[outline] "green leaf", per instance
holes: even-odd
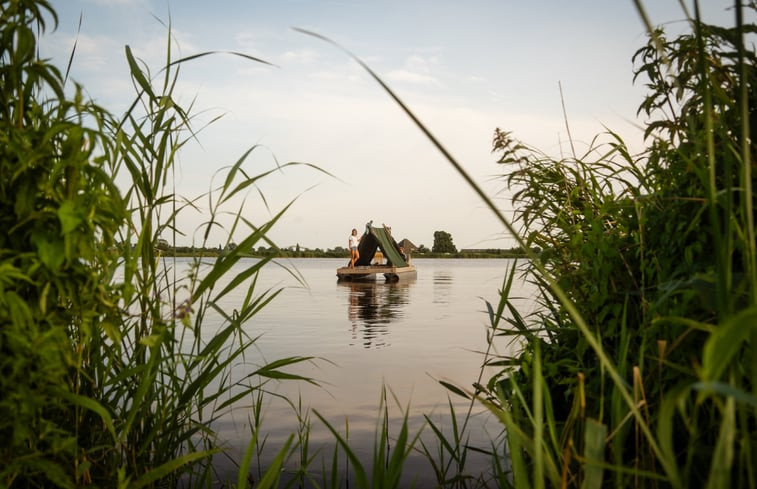
[[[734,444],[738,429],[736,424],[735,405],[735,401],[733,397],[729,397],[722,408],[720,430],[710,466],[710,471],[706,488],[713,489],[731,487],[731,474],[733,470],[733,465],[735,453]]]
[[[64,241],[57,236],[50,235],[37,232],[32,235],[31,241],[36,247],[39,258],[46,267],[51,270],[56,271],[60,269],[64,262],[65,255]]]
[[[317,384],[313,379],[296,374],[292,374],[280,371],[280,368],[301,363],[306,361],[310,361],[314,357],[286,357],[288,358],[279,359],[267,364],[250,374],[250,376],[255,375],[273,379],[302,380],[317,386]]]
[[[355,485],[359,488],[366,488],[370,487],[368,480],[367,473],[363,465],[362,465],[360,457],[351,449],[346,439],[339,434],[336,430],[318,411],[314,410],[314,414],[320,419],[336,439],[338,444],[341,446],[352,465],[352,467],[355,477]]]
[[[159,480],[174,472],[181,467],[194,461],[210,457],[212,454],[222,451],[219,449],[205,451],[193,452],[171,460],[147,472],[140,477],[129,486],[132,489],[138,489],[142,487],[148,486],[154,482]]]
[[[111,414],[98,402],[94,399],[80,395],[65,391],[59,391],[59,396],[62,398],[67,400],[73,404],[78,405],[95,413],[99,416],[112,436],[114,441],[117,441],[117,437]]]
[[[65,200],[59,208],[57,213],[62,227],[62,234],[64,235],[69,233],[76,229],[83,220],[82,216],[78,211],[73,200]]]
[[[598,489],[602,486],[603,472],[602,464],[604,461],[604,457],[606,446],[605,441],[607,434],[607,426],[594,419],[590,418],[586,420],[584,436],[584,456],[585,460],[584,469],[584,479],[581,485],[582,489]]]
[[[144,345],[148,347],[154,347],[159,344],[161,339],[161,335],[159,334],[152,334],[142,338],[139,340],[140,344]]]
[[[709,381],[704,382],[698,382],[691,385],[691,389],[697,391],[701,398],[712,395],[719,395],[725,398],[733,398],[736,402],[744,404],[757,409],[757,396],[749,393],[735,386],[725,382]]]
[[[44,475],[50,485],[61,488],[72,488],[76,487],[66,470],[60,464],[48,459],[40,457],[35,457],[28,462],[29,468],[31,471],[35,471]]]
[[[470,399],[470,397],[465,391],[454,385],[448,382],[441,380],[437,381],[444,387],[450,391],[466,399]]]
[[[283,469],[283,465],[293,441],[294,435],[290,435],[283,447],[278,453],[260,480],[255,489],[269,489],[279,487],[279,483]],[[243,484],[236,487],[245,488],[246,486],[246,480],[242,481],[242,474],[241,466],[238,481],[239,483],[241,480]]]
[[[708,339],[704,346],[702,372],[702,378],[706,381],[712,381],[719,380],[727,368],[732,365],[732,359],[738,352],[753,330],[757,328],[757,307],[752,307],[742,311],[719,326],[716,330]]]
[[[156,98],[151,86],[138,64],[132,53],[130,46],[126,45],[125,48],[125,53],[130,70],[131,75],[144,92],[151,98]]]

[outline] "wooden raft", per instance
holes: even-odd
[[[363,280],[375,280],[376,276],[380,274],[384,275],[386,281],[391,282],[398,281],[405,278],[413,278],[417,276],[417,272],[415,266],[409,265],[403,267],[399,267],[388,265],[367,265],[365,266],[356,266],[352,268],[348,266],[337,268],[337,274],[338,280],[352,281]]]

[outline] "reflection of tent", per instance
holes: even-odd
[[[400,252],[400,247],[392,237],[389,231],[386,227],[374,227],[368,224],[365,232],[361,238],[358,249],[360,256],[359,260],[354,264],[357,266],[367,266],[371,264],[377,249],[380,249],[389,266],[400,267],[404,267],[408,266],[406,259]]]
[[[381,348],[390,345],[390,326],[403,317],[405,308],[409,302],[409,289],[413,281],[409,280],[395,283],[380,283],[374,281],[340,281],[339,283],[349,288],[348,317],[352,325],[352,339],[357,341],[361,336],[363,347],[369,349]]]

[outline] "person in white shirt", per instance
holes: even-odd
[[[357,236],[357,230],[353,228],[350,236],[349,237],[348,245],[350,250],[351,256],[351,261],[350,268],[354,268],[355,263],[359,258],[358,245],[361,239],[362,238]]]

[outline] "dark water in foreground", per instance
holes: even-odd
[[[251,336],[261,336],[256,342],[258,358],[248,360],[258,364],[284,357],[311,356],[319,359],[287,370],[317,379],[319,387],[304,382],[282,381],[268,384],[265,388],[286,396],[304,409],[316,410],[344,435],[348,422],[350,446],[369,463],[372,457],[375,433],[380,419],[379,404],[383,384],[389,389],[389,430],[393,435],[398,430],[405,408],[408,412],[412,435],[424,424],[424,413],[449,434],[449,398],[460,419],[469,408],[469,402],[451,394],[437,382],[442,379],[467,388],[479,378],[488,321],[484,300],[496,304],[504,276],[514,262],[506,259],[416,259],[418,278],[404,283],[388,284],[382,282],[353,284],[336,282],[335,269],[345,263],[345,259],[295,259],[281,263],[300,274],[306,285],[302,285],[284,268],[268,265],[259,281],[257,290],[285,287],[284,291],[245,327]],[[262,434],[267,436],[266,449],[260,461],[264,465],[273,453],[297,427],[297,417],[291,408],[274,396],[268,396],[265,409]],[[230,458],[241,459],[251,437],[251,411],[248,402],[241,404],[216,424],[217,435],[228,444]],[[471,444],[489,448],[491,437],[498,437],[502,428],[475,405],[470,428]],[[329,465],[334,443],[333,437],[315,416],[311,415],[310,454],[322,446]],[[404,466],[408,481],[418,476],[418,487],[427,487],[435,481],[425,458],[418,453]],[[220,480],[236,480],[236,467],[224,457],[217,464]],[[473,474],[489,465],[484,458],[471,452],[468,467]],[[434,451],[437,444],[431,431],[426,428],[422,437]],[[515,287],[513,295],[530,298],[531,288]],[[230,308],[244,295],[245,290],[227,301]],[[523,312],[530,310],[530,300],[524,299],[521,308]],[[512,346],[498,345],[500,354],[506,354]],[[344,456],[340,453],[340,473],[344,474]],[[321,467],[320,460],[312,468]],[[393,400],[392,392],[401,405]]]

